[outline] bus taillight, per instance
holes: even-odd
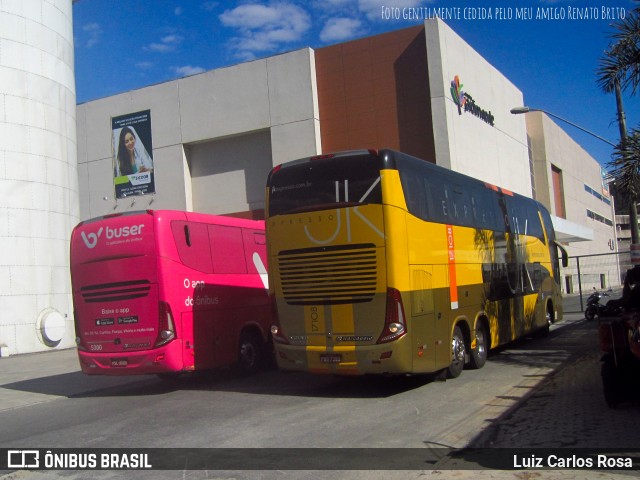
[[[170,306],[167,302],[159,301],[159,332],[155,343],[155,347],[158,347],[170,342],[175,338],[175,330],[173,318]]]
[[[390,342],[396,340],[406,334],[406,324],[404,310],[401,295],[399,291],[392,288],[387,288],[387,302],[384,328],[379,338],[376,343],[380,344]]]

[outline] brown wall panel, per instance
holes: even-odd
[[[327,47],[315,51],[322,147],[323,152],[367,148],[393,148],[434,162],[435,152],[431,115],[426,46],[424,27],[419,26]]]

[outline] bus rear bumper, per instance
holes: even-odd
[[[78,350],[79,362],[83,373],[90,375],[109,375],[118,376],[178,372],[184,370],[181,342],[174,341],[166,345],[152,350],[111,353],[95,353]]]
[[[397,342],[385,344],[329,350],[321,347],[306,347],[286,345],[276,345],[276,355],[278,366],[282,371],[302,371],[321,374],[350,375],[381,374],[396,375],[410,373],[412,369],[411,359],[406,348],[402,348]]]

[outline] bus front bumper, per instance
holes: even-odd
[[[324,347],[298,346],[279,344],[275,345],[277,363],[279,368],[284,371],[300,371],[323,374],[350,375],[379,374],[403,374],[412,372],[412,361],[408,349],[402,347],[403,339],[386,344],[352,347],[336,347],[330,350]]]
[[[79,361],[83,373],[90,375],[110,375],[117,376],[179,372],[185,369],[183,361],[181,341],[174,341],[161,347],[149,350],[112,353],[95,353],[78,350]]]

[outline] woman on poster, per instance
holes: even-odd
[[[145,147],[134,128],[130,125],[121,129],[116,154],[115,176],[117,177],[140,173],[153,171],[153,162]]]

